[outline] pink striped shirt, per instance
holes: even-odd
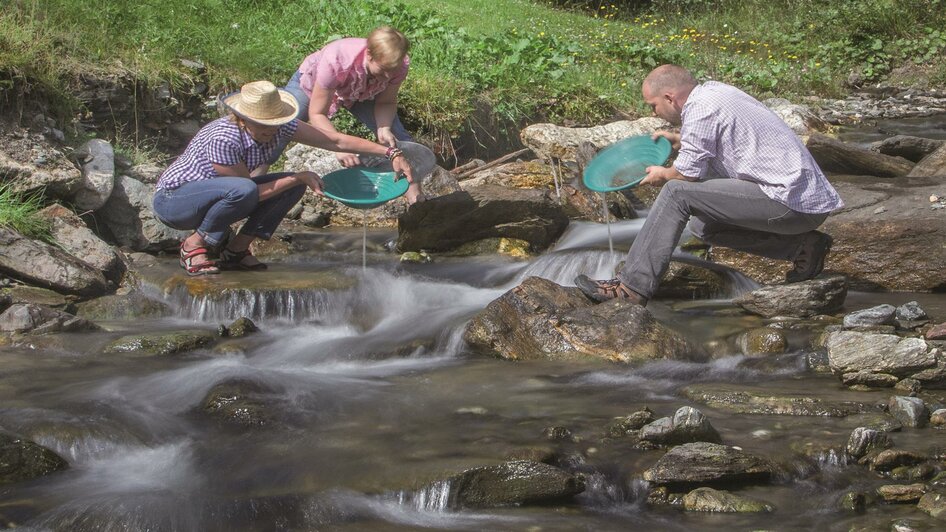
[[[797,212],[808,213],[826,213],[843,206],[842,200],[822,172],[804,144],[782,120],[759,101],[735,87],[710,80],[693,89],[682,109],[681,149],[673,165],[681,174],[689,178],[726,177],[755,182],[766,195]]]
[[[344,38],[333,41],[306,58],[298,69],[301,74],[300,85],[309,98],[315,85],[325,89],[334,89],[333,99],[329,112],[329,118],[336,113],[339,105],[347,108],[357,101],[371,100],[390,86],[399,87],[407,76],[410,62],[409,57],[405,56],[402,66],[388,78],[369,76],[366,64],[367,38]]]

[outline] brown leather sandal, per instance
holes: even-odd
[[[248,257],[254,257],[252,253],[249,249],[239,252],[233,251],[228,248],[224,248],[220,254],[220,258],[217,264],[221,269],[226,270],[260,271],[268,269],[268,265],[262,262],[252,265],[245,265],[242,261]]]
[[[623,284],[618,278],[600,281],[593,280],[585,275],[580,275],[575,278],[575,285],[590,299],[596,302],[602,302],[617,298],[626,301],[646,307],[648,300]]]
[[[219,274],[220,270],[214,261],[206,258],[209,252],[207,248],[203,247],[198,247],[187,251],[182,242],[180,250],[180,265],[189,276],[194,276]],[[194,264],[194,259],[204,254],[206,261]]]

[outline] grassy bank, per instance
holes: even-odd
[[[0,102],[9,105],[24,97],[43,95],[54,98],[66,112],[77,110],[69,97],[81,72],[123,72],[148,82],[166,81],[184,86],[194,74],[180,64],[182,58],[205,63],[212,93],[231,89],[248,80],[266,78],[283,84],[306,55],[338,36],[363,35],[379,24],[392,24],[408,34],[414,43],[412,72],[403,90],[404,114],[413,126],[454,136],[466,127],[475,107],[488,107],[500,117],[591,124],[621,113],[642,114],[638,85],[645,73],[665,61],[683,64],[702,76],[732,82],[759,96],[839,95],[852,72],[866,82],[878,80],[900,65],[916,64],[933,83],[946,86],[946,4],[938,0],[754,0],[709,2],[698,0],[629,1],[565,0],[395,0],[201,0],[101,0],[11,0],[0,14]]]

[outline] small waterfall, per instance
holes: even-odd
[[[448,508],[450,496],[451,484],[449,480],[443,480],[434,482],[418,491],[412,492],[406,491],[398,492],[397,497],[398,503],[403,506],[408,506],[417,511],[426,512],[445,512]]]
[[[291,289],[273,290],[256,290],[240,289],[226,290],[218,296],[191,296],[185,287],[180,287],[168,296],[169,301],[178,307],[184,316],[200,321],[235,319],[242,316],[257,320],[282,319],[294,322],[325,320],[341,306],[346,306],[339,300],[345,297],[344,292],[333,292],[322,290],[295,290]]]

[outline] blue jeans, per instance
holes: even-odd
[[[159,190],[154,194],[153,209],[159,220],[169,227],[180,230],[196,230],[209,245],[216,247],[225,242],[231,224],[247,218],[239,233],[268,240],[288,212],[304,195],[306,187],[302,185],[296,186],[264,201],[260,201],[257,186],[293,174],[289,173],[273,173],[253,178],[235,177],[221,177],[189,182],[173,190]]]
[[[375,99],[355,102],[348,110],[363,124],[377,135],[377,127],[375,119]],[[291,78],[284,88],[296,98],[299,104],[299,110],[298,119],[307,122],[309,117],[308,112],[310,99],[300,85],[301,73],[297,71]],[[401,122],[397,114],[395,114],[391,127],[392,132],[397,140],[406,141],[414,141]]]

